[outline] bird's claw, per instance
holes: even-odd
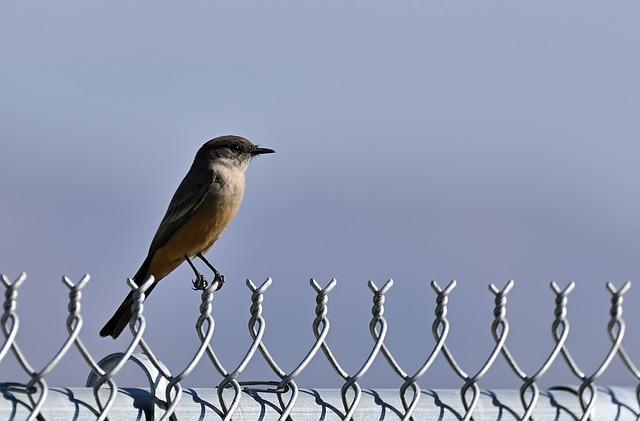
[[[208,282],[202,274],[196,274],[196,279],[192,281],[193,287],[192,289],[198,291],[198,290],[202,291],[206,289],[208,286]]]
[[[214,283],[217,282],[217,285],[215,290],[217,291],[221,289],[225,281],[225,279],[224,275],[218,272],[215,273],[214,282],[213,280]]]

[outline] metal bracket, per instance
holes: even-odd
[[[156,405],[166,407],[166,398],[165,393],[169,384],[169,380],[159,371],[145,353],[141,352],[136,352],[131,355],[129,360],[136,364],[140,368],[147,378],[150,387],[150,391],[155,398],[153,408]],[[122,358],[124,354],[120,352],[108,355],[102,359],[96,364],[106,372],[111,371]],[[100,377],[96,373],[92,371],[89,375],[86,382],[86,387],[92,387],[96,384]],[[170,373],[166,366],[160,362],[161,367],[166,373]]]

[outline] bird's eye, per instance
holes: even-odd
[[[241,152],[241,146],[239,145],[234,145],[232,148],[233,151],[237,153]]]

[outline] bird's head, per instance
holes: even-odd
[[[272,149],[261,147],[242,137],[233,135],[228,135],[215,138],[205,143],[199,150],[197,155],[204,159],[226,166],[246,169],[251,159],[257,155],[275,153]]]

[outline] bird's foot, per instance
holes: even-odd
[[[224,284],[225,280],[225,279],[224,275],[218,272],[216,272],[215,275],[213,282],[217,282],[216,291],[220,290]]]
[[[196,279],[192,281],[193,287],[192,289],[198,291],[198,290],[202,291],[206,289],[208,286],[208,282],[202,274],[196,274]]]

